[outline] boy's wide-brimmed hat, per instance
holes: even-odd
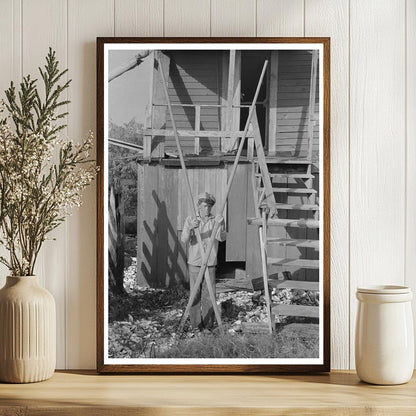
[[[198,204],[202,202],[207,202],[205,203],[213,205],[217,202],[216,201],[215,197],[211,194],[207,192],[204,192],[198,195]]]

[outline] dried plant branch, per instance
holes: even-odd
[[[0,105],[0,242],[9,252],[10,258],[0,257],[0,262],[8,267],[12,275],[33,275],[36,261],[43,242],[48,238],[48,234],[61,224],[70,213],[72,208],[81,205],[81,193],[94,179],[97,169],[89,154],[93,144],[92,132],[79,145],[60,139],[59,132],[67,126],[60,121],[68,114],[61,109],[70,101],[59,98],[69,86],[70,80],[60,84],[68,70],[60,71],[54,50],[49,49],[44,69],[39,68],[44,90],[43,97],[39,93],[36,79],[31,79],[30,75],[23,78],[18,92],[12,82],[6,93],[7,102]]]

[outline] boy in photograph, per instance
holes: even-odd
[[[188,268],[190,280],[190,285],[191,291],[195,284],[202,264],[202,256],[196,236],[195,232],[197,228],[200,233],[203,245],[205,251],[216,222],[220,224],[214,242],[207,264],[210,279],[210,283],[215,296],[215,280],[218,246],[218,242],[226,240],[226,234],[223,217],[220,214],[214,217],[211,213],[212,208],[216,201],[214,196],[206,192],[198,195],[198,214],[196,218],[192,217],[188,217],[185,221],[181,238],[183,243],[189,243],[188,248]],[[190,312],[190,319],[192,327],[200,329],[207,329],[212,328],[214,321],[214,312],[205,276],[197,292],[192,306]]]

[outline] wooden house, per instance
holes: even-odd
[[[278,222],[270,228],[268,254],[270,260],[269,275],[290,272],[292,279],[318,281],[318,226],[301,226],[318,219],[319,211],[319,90],[316,52],[305,50],[244,50],[240,51],[218,50],[168,50],[152,52],[148,59],[155,59],[150,89],[151,93],[144,130],[143,152],[137,161],[138,175],[138,254],[137,278],[139,284],[155,287],[165,287],[187,280],[187,248],[180,239],[185,219],[192,211],[184,180],[162,83],[162,70],[167,82],[169,96],[194,196],[204,191],[214,194],[218,201],[225,197],[226,184],[235,155],[235,144],[240,140],[263,64],[268,59],[267,74],[262,84],[256,107],[258,126],[275,194]],[[218,270],[232,270],[234,266],[243,267],[248,278],[261,277],[261,259],[257,221],[247,219],[255,216],[256,185],[260,190],[262,185],[254,142],[253,128],[250,128],[244,149],[228,199],[225,216],[228,235],[226,242],[220,244]]]

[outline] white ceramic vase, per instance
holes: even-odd
[[[45,289],[40,287],[36,276],[24,276],[20,277],[8,276],[5,285],[0,291],[0,381],[14,383],[25,383],[36,382],[48,379],[53,375],[56,364],[56,314],[54,297]]]
[[[411,303],[413,295],[410,288],[402,286],[375,286],[366,288],[358,288],[356,295],[359,302],[357,318],[355,346],[355,361],[357,373],[361,380],[368,383],[384,385],[402,384],[408,382],[412,376],[414,365],[414,336]]]

